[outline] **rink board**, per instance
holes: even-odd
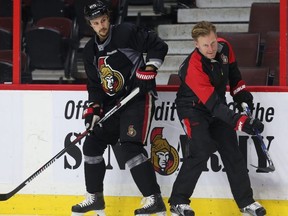
[[[0,99],[3,104],[0,108],[0,127],[2,134],[0,138],[0,193],[7,193],[16,187],[67,145],[85,129],[81,118],[82,110],[88,94],[83,91],[0,91]],[[243,133],[238,133],[241,148],[245,153],[255,199],[260,200],[269,210],[269,216],[273,215],[272,211],[277,211],[276,215],[287,211],[280,206],[287,205],[288,195],[287,163],[288,147],[286,142],[288,111],[287,113],[288,92],[253,92],[256,109],[255,115],[263,120],[265,127],[263,134],[265,144],[269,143],[269,151],[274,162],[276,169],[275,173],[260,173],[249,164],[263,165],[263,157],[256,152],[254,138]],[[83,142],[79,142],[71,152],[66,153],[47,169],[20,191],[17,196],[6,202],[0,202],[0,214],[32,214],[47,215],[68,214],[72,205],[82,200],[82,196],[85,192],[83,170],[83,159],[81,150]],[[177,118],[174,101],[176,92],[159,92],[159,98],[156,103],[156,110],[148,140],[147,152],[153,163],[163,195],[167,200],[171,192],[172,185],[179,171],[183,157],[181,140],[184,133]],[[226,175],[219,157],[216,152],[207,163],[207,168],[201,176],[194,193],[192,205],[200,216],[206,216],[223,209],[231,210],[227,216],[238,215],[238,210],[232,198]],[[139,207],[141,196],[132,179],[129,171],[117,155],[117,147],[106,150],[104,155],[107,167],[104,192],[107,197],[107,211],[113,215],[132,215],[133,209]],[[155,141],[158,136],[158,140],[163,141],[170,151],[169,166],[162,168],[157,162],[157,151],[161,150]],[[229,104],[231,99],[227,93]],[[122,208],[123,212],[119,212]]]

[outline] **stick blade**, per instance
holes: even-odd
[[[0,194],[0,201],[4,201],[8,200],[11,196],[8,195],[10,194]]]
[[[271,165],[267,167],[258,167],[252,164],[250,164],[251,166],[263,172],[267,172],[266,173],[270,172],[274,172],[275,171],[275,167],[272,165]]]

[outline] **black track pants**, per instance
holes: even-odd
[[[187,134],[190,156],[184,160],[179,173],[174,183],[171,195],[169,201],[170,205],[181,204],[189,204],[190,202],[189,198],[191,197],[196,186],[198,180],[202,172],[206,166],[207,161],[213,152],[217,150],[221,157],[228,179],[233,196],[239,208],[245,207],[253,202],[253,192],[251,188],[246,162],[242,154],[239,149],[236,133],[231,126],[227,125],[226,123],[215,118],[199,115],[192,118],[181,120],[182,124]]]

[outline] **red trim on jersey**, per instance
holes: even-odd
[[[198,50],[194,50],[196,51],[191,55],[188,66],[187,70],[187,74],[185,78],[185,82],[194,92],[204,105],[213,93],[214,91],[214,87],[211,83],[209,77],[203,70],[202,66],[202,62],[201,60],[203,56],[200,54]]]
[[[149,130],[150,122],[151,124],[151,115],[152,101],[151,101],[153,96],[150,94],[146,94],[146,99],[144,111],[144,115],[142,131],[142,138],[141,138],[143,143],[145,143],[147,139]]]

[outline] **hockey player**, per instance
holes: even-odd
[[[106,3],[97,0],[93,3],[84,7],[84,14],[86,19],[95,32],[95,37],[91,38],[85,46],[83,53],[84,64],[87,77],[88,100],[89,104],[83,115],[87,131],[91,131],[90,135],[86,137],[83,147],[85,183],[87,192],[86,199],[80,203],[72,206],[72,215],[81,215],[90,211],[96,211],[98,215],[104,215],[105,203],[103,189],[103,185],[106,168],[103,155],[108,144],[114,145],[119,141],[126,163],[137,186],[144,198],[143,207],[135,210],[134,215],[140,216],[153,214],[166,215],[166,209],[152,164],[148,159],[148,155],[144,148],[155,107],[156,89],[155,77],[159,68],[163,62],[168,50],[167,44],[152,31],[144,29],[132,24],[124,23],[113,26],[110,22],[110,11]],[[97,121],[122,98],[129,93],[136,87],[140,87],[140,93],[127,104],[99,126],[97,125]],[[142,53],[147,54],[145,62]]]
[[[178,175],[174,182],[171,195],[169,199],[170,209],[172,216],[194,216],[195,214],[190,205],[190,199],[199,178],[202,172],[206,167],[207,161],[213,152],[218,151],[221,157],[228,179],[233,196],[241,212],[255,216],[262,216],[266,214],[266,210],[257,202],[253,198],[253,192],[251,187],[245,160],[239,149],[236,133],[236,130],[245,132],[253,135],[256,128],[261,134],[264,128],[262,122],[257,119],[253,119],[230,110],[227,105],[225,96],[226,86],[229,82],[230,88],[230,92],[239,110],[242,111],[241,104],[243,102],[247,103],[250,109],[253,110],[253,95],[245,88],[245,84],[241,77],[231,45],[225,39],[217,38],[215,26],[211,22],[202,21],[195,25],[192,31],[192,35],[196,48],[186,59],[181,66],[178,73],[182,82],[179,89],[175,100],[179,119],[184,129],[187,138],[186,149],[188,153],[185,157]]]

